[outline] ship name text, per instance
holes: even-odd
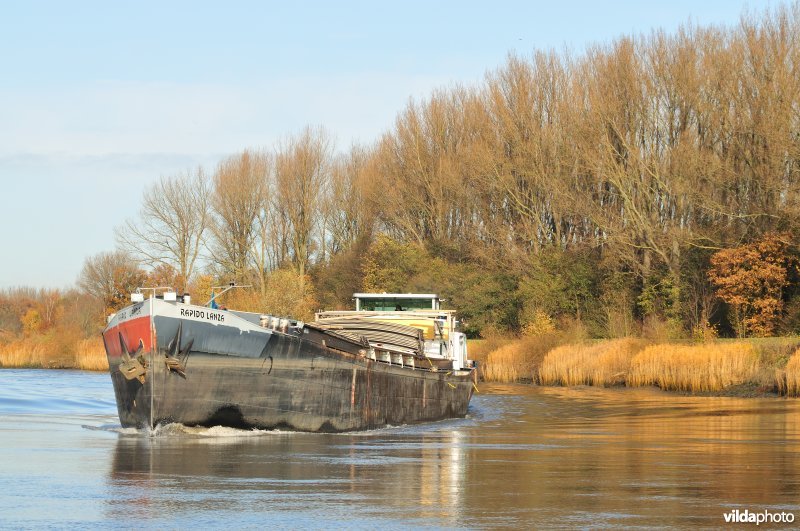
[[[220,322],[224,322],[225,318],[225,314],[214,312],[201,310],[181,308],[180,313],[181,317],[187,317],[200,319],[204,319],[212,321]]]

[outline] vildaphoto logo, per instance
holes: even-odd
[[[766,510],[760,511],[741,510],[736,509],[722,515],[726,523],[754,523],[757,525],[764,523],[792,523],[796,520],[794,514],[790,512],[776,512],[772,513]]]

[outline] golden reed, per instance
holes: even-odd
[[[488,353],[486,361],[481,367],[483,377],[485,381],[502,382],[513,382],[518,381],[530,376],[531,363],[528,359],[525,350],[520,347],[519,342],[515,341]]]
[[[0,345],[0,366],[8,368],[12,367],[19,368],[35,368],[48,367],[48,359],[45,346],[40,343],[29,341],[17,341]]]
[[[758,370],[758,355],[752,344],[742,343],[712,343],[699,345],[685,345],[663,344],[649,346],[633,357],[626,383],[630,386],[642,386],[655,385],[663,389],[695,392],[718,391],[730,386],[744,383],[753,380]]]
[[[545,354],[563,340],[557,333],[546,333],[536,336],[527,336],[502,345],[488,353],[484,362],[478,364],[484,381],[508,383],[522,381],[537,380],[538,369]]]
[[[51,343],[33,340],[28,338],[0,345],[0,367],[11,368],[48,368],[77,369],[97,371],[104,371],[108,369],[108,364],[102,339],[98,337],[76,341],[65,348],[55,346]]]
[[[779,393],[783,395],[795,397],[800,396],[800,348],[798,348],[789,359],[784,370],[777,370],[776,378],[778,385]]]
[[[76,368],[84,370],[97,371],[106,371],[109,367],[104,345],[101,337],[93,338],[80,340],[77,345],[75,355]]]
[[[594,344],[570,344],[561,346],[549,351],[544,358],[539,369],[539,380],[542,385],[559,385],[570,386],[581,385],[610,386],[624,384],[633,358],[646,344],[642,339],[622,338]]]

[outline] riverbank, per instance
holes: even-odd
[[[486,382],[511,383],[531,383],[545,386],[654,387],[683,394],[703,396],[759,397],[770,396],[800,396],[800,338],[794,337],[736,340],[718,340],[700,343],[655,343],[639,338],[567,342],[558,332],[517,339],[499,338],[469,341],[470,357],[478,362],[480,378]],[[28,338],[0,345],[0,368],[39,368],[107,371],[108,367],[102,338],[75,340],[55,351],[49,342]]]
[[[108,364],[102,339],[96,338],[69,340],[56,344],[43,338],[25,338],[13,341],[0,345],[0,368],[38,368],[61,369],[74,369],[94,371],[108,371]]]
[[[528,382],[550,386],[592,386],[609,387],[618,386],[637,387],[654,386],[664,390],[695,395],[730,396],[800,396],[800,338],[794,337],[738,340],[717,340],[699,343],[681,342],[654,343],[640,338],[568,342],[556,333],[511,340],[496,339],[471,342],[469,356],[478,361],[481,378],[488,382]]]

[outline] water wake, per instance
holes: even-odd
[[[252,429],[242,429],[220,426],[205,427],[199,426],[188,426],[178,423],[168,423],[170,424],[158,425],[152,430],[149,429],[139,430],[151,437],[186,437],[184,436],[203,438],[247,438],[260,437],[293,433],[289,431]]]

